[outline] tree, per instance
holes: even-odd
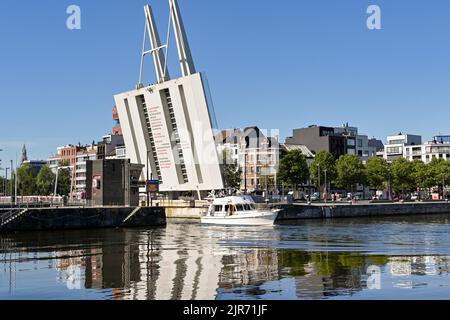
[[[366,175],[367,183],[371,186],[380,190],[384,188],[385,184],[389,178],[389,165],[385,159],[377,157],[372,157],[367,160],[366,165],[365,173]]]
[[[327,182],[333,182],[336,178],[336,170],[335,161],[333,156],[330,152],[324,151],[319,151],[316,155],[314,160],[310,167],[310,175],[311,179],[315,185],[319,185],[319,170],[320,172],[320,181],[321,185],[325,185],[325,171],[326,169]]]
[[[409,192],[413,190],[417,187],[416,183],[415,174],[415,163],[411,162],[406,159],[401,157],[393,161],[391,165],[392,181],[392,188],[398,193],[405,194],[405,192]]]
[[[222,168],[223,177],[224,177],[225,188],[234,188],[238,189],[240,185],[241,179],[241,171],[238,165],[231,157],[231,150],[225,148],[222,153],[222,157],[223,161]]]
[[[17,169],[17,178],[19,194],[23,196],[27,196],[34,195],[36,191],[36,178],[32,169],[31,165],[29,163],[25,163]]]
[[[60,160],[58,164],[59,169],[58,172],[57,193],[57,194],[62,196],[64,195],[68,196],[70,194],[71,184],[71,169],[69,169],[70,164],[68,160]]]
[[[430,166],[421,161],[417,160],[413,162],[413,177],[415,181],[415,185],[418,187],[423,188],[431,188],[434,184],[433,179],[430,179]]]
[[[281,159],[278,171],[278,177],[280,181],[286,185],[291,186],[297,189],[299,184],[306,183],[309,178],[309,171],[307,162],[305,157],[300,150],[293,150],[288,153],[288,155]]]
[[[439,187],[440,193],[441,191],[443,195],[445,186],[443,185],[447,185],[450,177],[450,163],[443,159],[433,158],[431,162],[427,164],[427,176],[428,188]]]
[[[70,192],[71,185],[71,181],[70,170],[68,169],[60,169],[58,173],[58,177],[57,194],[61,195],[65,195],[68,196]]]
[[[428,164],[429,168],[429,174],[434,186],[441,185],[446,180],[448,181],[450,177],[450,163],[443,159],[441,159],[433,158],[431,162]]]
[[[36,179],[37,190],[40,196],[41,195],[47,196],[51,194],[52,194],[54,190],[53,190],[55,179],[55,175],[47,165],[42,167]]]
[[[363,164],[361,160],[356,155],[348,154],[340,157],[336,163],[336,168],[337,176],[336,181],[338,185],[349,190],[354,191],[356,184],[360,183],[364,185],[365,175],[365,169]]]

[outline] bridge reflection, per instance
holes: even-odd
[[[27,233],[1,236],[0,281],[1,287],[8,282],[11,292],[15,291],[15,283],[21,275],[20,270],[46,265],[48,269],[56,270],[55,282],[64,284],[65,290],[95,290],[102,298],[119,299],[183,299],[215,299],[247,297],[264,297],[286,299],[316,299],[354,294],[367,288],[368,270],[369,266],[378,266],[391,277],[398,277],[396,284],[404,287],[410,285],[406,278],[410,276],[426,276],[449,274],[448,258],[439,256],[400,256],[366,255],[355,252],[342,252],[329,250],[315,251],[286,248],[275,244],[282,243],[286,235],[277,228],[268,228],[263,230],[214,227],[205,227],[185,222],[168,224],[166,228],[154,229],[128,229],[39,233]]]

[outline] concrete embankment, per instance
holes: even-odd
[[[89,208],[65,207],[63,208],[39,208],[25,209],[18,213],[16,218],[13,214],[9,220],[3,220],[3,224],[0,228],[0,232],[24,231],[60,230],[126,227],[158,226],[162,226],[166,224],[165,210],[161,207],[107,207]]]
[[[396,216],[409,215],[450,214],[450,204],[445,202],[437,202],[429,203],[415,202],[413,203],[400,203],[378,204],[352,204],[322,205],[318,204],[312,205],[301,204],[285,205],[281,205],[281,211],[277,217],[277,221],[310,219],[325,219],[342,218],[365,217]]]
[[[282,209],[278,216],[277,221],[311,219],[324,219],[341,218],[364,217],[394,216],[409,215],[434,214],[450,213],[450,204],[445,202],[422,202],[400,203],[378,203],[360,202],[356,204],[343,203],[333,204],[314,204],[310,205],[306,204],[272,205],[274,207]],[[207,202],[177,202],[173,201],[169,203],[165,203],[166,217],[169,219],[175,218],[192,219],[200,219],[201,213],[205,211],[207,207]],[[259,209],[266,209],[268,205],[259,203],[255,205]]]

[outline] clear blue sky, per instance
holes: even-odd
[[[361,132],[384,139],[386,135],[401,132],[421,134],[425,140],[436,134],[449,134],[450,92],[450,2],[446,0],[398,0],[394,1],[336,0],[179,0],[190,43],[197,69],[208,74],[218,122],[221,128],[257,125],[263,128],[279,128],[283,138],[291,134],[291,129],[312,124],[339,125],[346,122],[359,127]],[[168,5],[166,0],[117,0],[25,1],[7,0],[1,2],[0,19],[0,149],[6,149],[0,156],[5,162],[19,154],[23,143],[27,144],[29,156],[34,159],[44,159],[59,146],[71,143],[89,143],[112,130],[111,109],[114,104],[113,95],[133,88],[137,82],[143,30],[143,4],[150,3],[153,7],[164,39],[167,27]],[[366,28],[366,10],[369,4],[378,4],[382,10],[382,31],[371,31]],[[82,29],[71,31],[66,28],[66,8],[71,4],[78,4],[82,11]],[[178,70],[172,41],[171,73],[176,74]],[[153,81],[152,64],[148,62],[146,70],[148,83]]]

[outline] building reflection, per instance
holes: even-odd
[[[326,251],[312,252],[299,249],[279,249],[270,245],[284,240],[276,229],[265,230],[263,236],[251,230],[245,231],[228,228],[201,227],[187,223],[172,223],[161,229],[126,229],[7,235],[1,235],[1,285],[5,287],[8,276],[10,291],[14,289],[17,269],[16,264],[27,262],[31,264],[48,263],[48,268],[56,270],[56,282],[71,290],[95,289],[111,299],[124,300],[191,300],[204,300],[232,298],[237,294],[256,297],[274,297],[298,299],[318,299],[355,294],[368,288],[368,267],[373,266],[383,267],[384,273],[399,280],[393,284],[404,287],[412,287],[411,276],[433,276],[450,274],[449,257],[433,256],[373,256],[352,252],[340,252]],[[282,279],[291,279],[280,284]],[[271,283],[278,283],[272,288]]]
[[[232,237],[229,230],[199,229],[202,234],[192,235],[190,227],[180,224],[171,224],[164,230],[136,232],[132,230],[123,230],[123,232],[114,231],[114,241],[118,245],[112,245],[108,242],[99,243],[100,248],[85,250],[82,260],[64,258],[61,264],[68,270],[70,263],[72,269],[84,270],[84,286],[89,289],[111,289],[112,299],[122,299],[191,300],[216,300],[219,288],[232,288],[249,285],[255,285],[279,278],[279,268],[276,250],[255,248],[247,249],[221,247],[218,242],[227,237]],[[78,255],[73,250],[59,252],[60,257]]]

